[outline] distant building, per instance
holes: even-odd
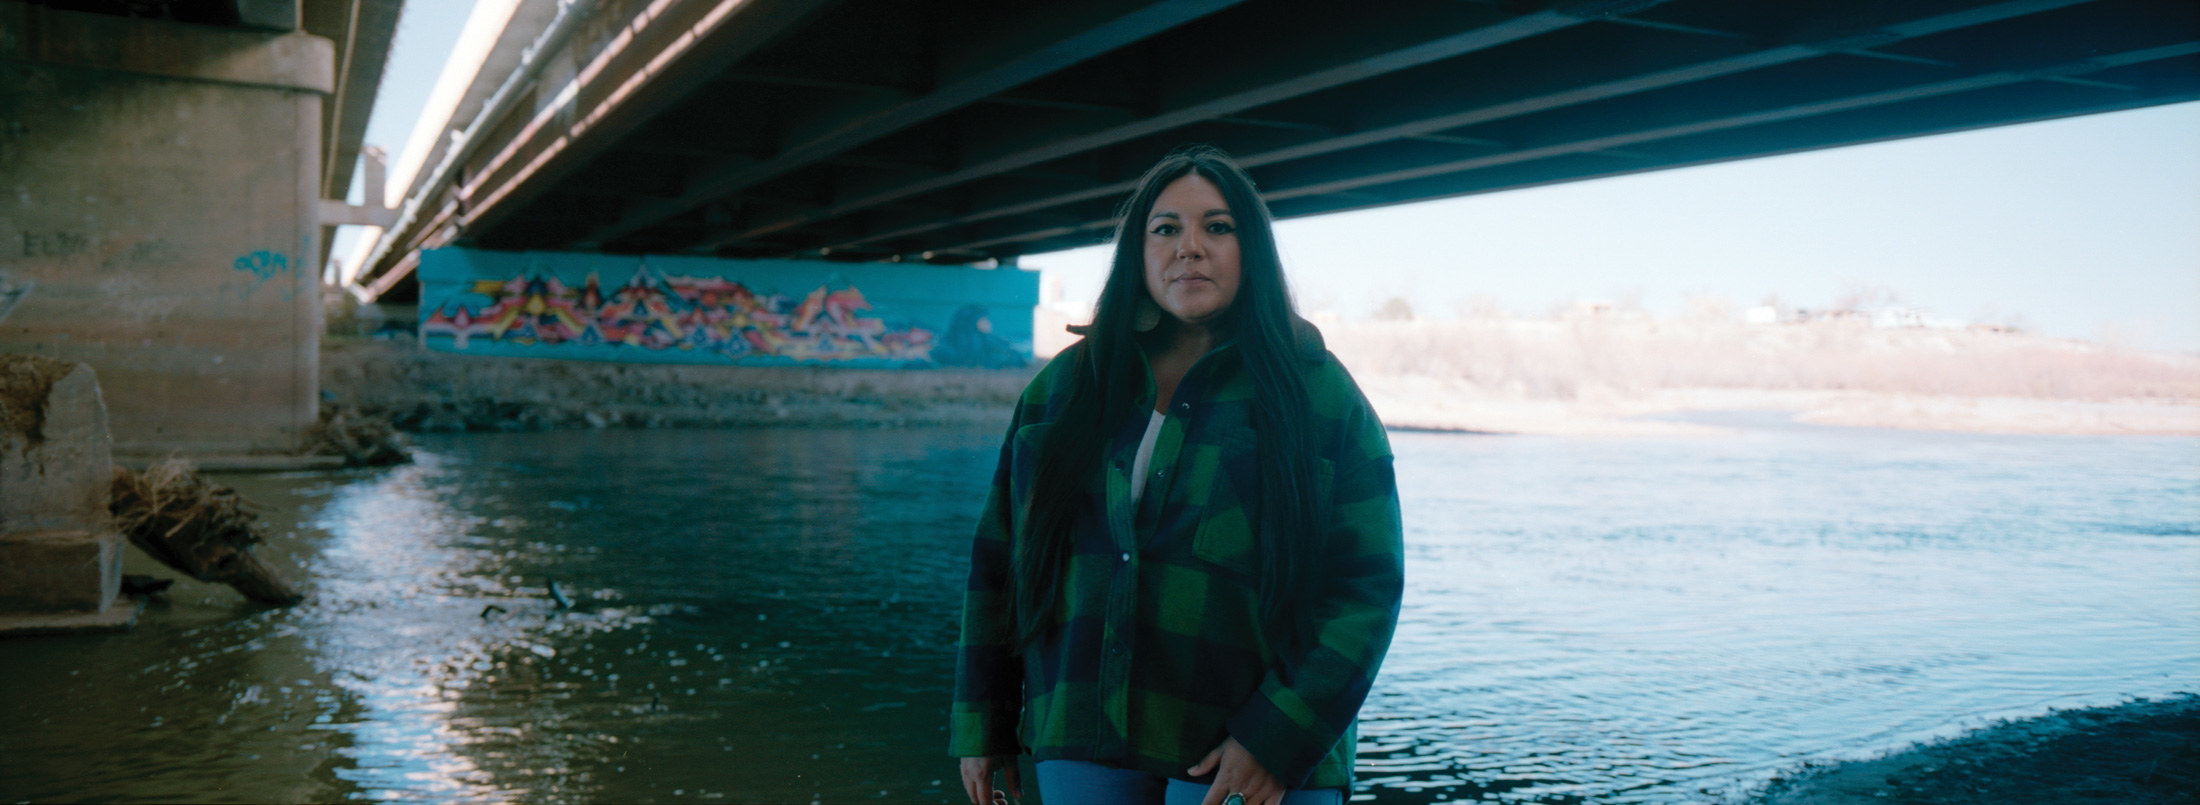
[[[1893,329],[1922,328],[1926,326],[1927,317],[1925,311],[1919,308],[1898,306],[1882,308],[1869,312],[1872,327],[1879,329]]]
[[[1897,306],[1877,309],[1867,313],[1871,326],[1877,329],[1917,329],[1960,330],[1970,326],[1966,321],[1934,318],[1926,308]]]

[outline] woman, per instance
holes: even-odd
[[[1395,626],[1402,583],[1401,533],[1391,458],[1382,426],[1348,375],[1294,310],[1273,239],[1269,212],[1243,171],[1217,150],[1201,147],[1174,152],[1148,172],[1123,208],[1112,269],[1085,338],[1054,358],[1024,390],[1008,434],[974,545],[949,732],[971,802],[991,805],[996,770],[1019,797],[1015,755],[1033,753],[1043,801],[1049,804],[1143,802],[1263,805],[1340,802],[1350,788],[1356,719]]]

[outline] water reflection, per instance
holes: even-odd
[[[287,611],[240,608],[230,591],[183,582],[168,605],[126,635],[15,642],[5,647],[11,673],[29,686],[0,694],[0,715],[11,723],[62,724],[52,735],[0,737],[0,795],[61,799],[240,796],[252,800],[410,799],[423,800],[943,800],[951,790],[942,731],[959,583],[970,518],[990,472],[997,431],[753,431],[457,436],[428,441],[416,466],[341,475],[241,476],[226,479],[266,506],[279,539],[269,558],[313,590],[310,603]],[[569,608],[548,595],[554,579]]]
[[[1798,760],[1855,757],[2004,717],[2192,689],[2200,660],[2200,545],[2152,534],[2189,528],[2200,505],[2200,441],[2172,439],[2023,438],[1790,428],[1725,438],[1672,440],[1463,439],[1410,433],[1394,436],[1409,531],[1407,611],[1363,733],[1362,768],[1385,801],[1680,802],[1715,800]]]
[[[773,801],[845,798],[894,790],[930,798],[947,791],[912,792],[906,770],[938,763],[936,730],[953,637],[939,616],[973,490],[986,476],[990,433],[978,434],[969,450],[903,434],[827,431],[474,437],[431,446],[423,462],[338,493],[312,525],[329,533],[330,612],[342,611],[326,655],[344,666],[367,715],[354,726],[354,767],[345,774],[371,797],[577,799],[688,797]],[[897,654],[917,657],[916,672],[896,672]],[[942,460],[976,463],[938,474]],[[570,608],[549,595],[554,582]]]
[[[488,518],[451,508],[441,493],[452,473],[447,459],[431,453],[382,477],[339,489],[311,526],[329,534],[315,590],[318,604],[294,628],[325,635],[320,658],[361,704],[361,717],[338,726],[353,738],[346,754],[354,763],[341,776],[371,798],[482,799],[509,792],[492,772],[480,768],[464,748],[499,734],[476,723],[457,723],[456,715],[466,690],[526,648],[545,640],[541,603],[520,600],[498,569],[517,553],[479,535]],[[529,742],[562,767],[557,742]],[[498,609],[521,617],[489,617]]]
[[[229,478],[271,513],[271,560],[314,592],[303,607],[255,610],[226,589],[184,582],[130,634],[0,642],[0,799],[947,802],[960,794],[941,748],[969,524],[993,467],[997,430],[824,430],[456,435],[428,439],[419,464],[389,470]],[[1613,440],[1394,435],[1408,526],[1408,592],[1400,632],[1361,727],[1361,797],[1390,802],[1693,802],[1718,798],[1797,760],[1857,756],[1994,718],[2194,688],[2200,649],[2200,443],[2193,440],[2006,438],[1779,427],[1719,439]]]

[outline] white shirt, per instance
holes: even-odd
[[[1131,502],[1134,507],[1140,502],[1146,483],[1151,457],[1160,431],[1165,418],[1162,413],[1156,411],[1151,413],[1148,425],[1143,435],[1133,462],[1131,484]]]

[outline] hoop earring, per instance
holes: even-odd
[[[1133,331],[1142,333],[1154,330],[1160,324],[1161,312],[1156,303],[1149,297],[1140,297],[1134,307]]]

